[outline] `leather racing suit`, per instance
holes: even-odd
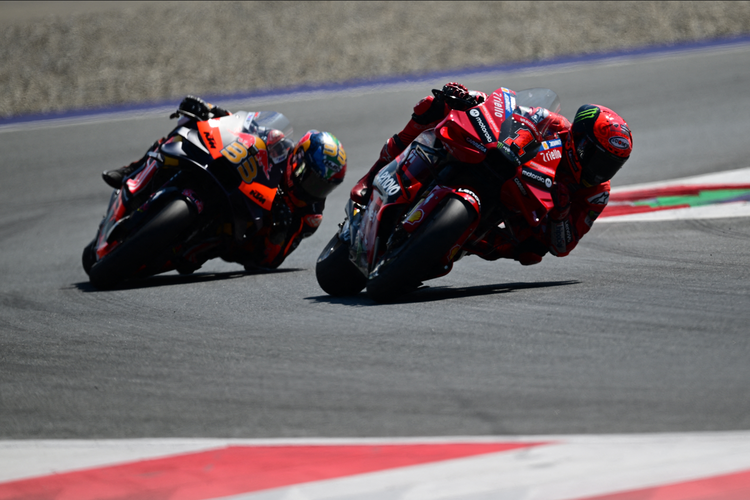
[[[561,115],[542,108],[528,108],[519,106],[513,111],[534,121],[544,140],[560,139],[562,143],[562,157],[556,172],[556,186],[552,189],[556,207],[548,213],[548,221],[533,229],[520,218],[511,222],[515,240],[511,240],[505,232],[499,229],[488,232],[482,240],[464,249],[486,260],[495,260],[501,258],[513,259],[524,265],[538,264],[547,252],[559,257],[567,256],[577,245],[580,240],[591,228],[593,223],[607,205],[610,189],[610,182],[585,187],[581,182],[581,167],[573,144],[570,121]],[[430,95],[421,100],[413,109],[412,117],[401,132],[388,139],[373,167],[353,188],[350,197],[356,202],[364,204],[376,173],[396,157],[423,131],[434,127],[450,113],[451,108]],[[485,93],[471,91],[482,102],[487,98]]]
[[[251,132],[264,140],[269,150],[269,168],[282,170],[280,181],[270,213],[267,213],[260,230],[246,238],[242,245],[232,245],[229,249],[225,249],[218,256],[227,261],[241,263],[247,270],[274,269],[281,265],[287,256],[297,248],[302,239],[311,236],[320,225],[326,200],[312,200],[298,193],[292,184],[287,159],[295,144],[279,130],[259,127]],[[157,151],[160,145],[171,136],[157,140],[142,158],[120,169],[128,176],[140,170],[149,158],[148,153]],[[201,255],[210,254],[215,255],[216,247],[202,245],[188,252],[186,257],[197,264],[202,261]],[[232,113],[209,104],[212,110],[218,110],[217,116],[226,116]]]

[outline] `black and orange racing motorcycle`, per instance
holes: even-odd
[[[282,172],[281,166],[286,149],[267,146],[264,132],[280,131],[289,139],[293,131],[287,118],[276,112],[241,112],[203,119],[179,109],[172,117],[181,116],[178,126],[160,143],[151,148],[136,169],[111,196],[107,211],[98,228],[96,236],[83,250],[82,263],[92,285],[100,289],[112,288],[125,280],[145,277],[175,270],[182,274],[192,273],[209,259],[225,256],[267,224]]]

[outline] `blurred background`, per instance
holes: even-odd
[[[0,119],[26,114],[57,113],[69,110],[177,100],[189,93],[205,96],[220,96],[294,87],[306,84],[336,83],[443,70],[471,68],[658,45],[665,45],[750,34],[750,2],[215,2],[26,2],[0,1],[0,89]]]

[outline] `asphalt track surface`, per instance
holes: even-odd
[[[334,132],[347,149],[350,167],[345,184],[330,197],[321,229],[298,248],[277,272],[251,275],[234,265],[214,260],[192,276],[164,275],[105,292],[92,289],[80,264],[81,249],[93,236],[111,193],[98,174],[136,159],[174,124],[164,116],[122,117],[57,126],[41,125],[2,130],[0,137],[0,438],[267,437],[362,437],[569,434],[732,430],[750,430],[750,221],[746,218],[606,224],[596,225],[571,256],[527,268],[512,262],[484,262],[474,257],[459,261],[452,273],[396,304],[377,305],[363,295],[346,299],[329,298],[316,286],[314,260],[341,220],[348,190],[375,159],[383,142],[406,122],[414,104],[441,81],[310,96],[292,102],[234,103],[234,109],[274,109],[285,113],[295,125],[296,137],[311,127]],[[570,118],[581,103],[594,102],[616,109],[629,121],[635,137],[634,156],[613,183],[618,186],[741,168],[750,164],[746,140],[750,110],[750,46],[730,48],[462,78],[469,87],[490,91],[501,85],[517,89],[546,86],[556,89]]]

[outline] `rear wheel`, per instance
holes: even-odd
[[[142,265],[147,263],[150,257],[158,254],[174,241],[193,220],[193,216],[187,203],[180,198],[171,202],[147,222],[128,239],[122,243],[100,261],[92,265],[89,271],[90,282],[97,288],[104,289],[113,287],[139,270]]]
[[[346,296],[355,295],[365,288],[366,278],[349,259],[349,245],[342,241],[337,233],[326,246],[318,259],[316,266],[316,277],[319,285],[327,294],[334,296]]]
[[[439,266],[442,259],[452,248],[475,218],[475,212],[458,198],[450,197],[442,208],[438,208],[430,220],[425,222],[406,242],[404,247],[388,252],[367,282],[367,294],[377,302],[386,302],[394,299],[417,288],[423,280],[436,275],[432,272]],[[399,252],[394,258],[393,252]]]

